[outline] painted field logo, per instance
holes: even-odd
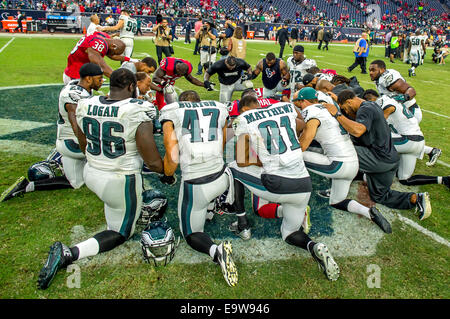
[[[0,97],[0,144],[6,152],[34,154],[39,157],[45,158],[53,147],[56,139],[56,127],[59,91],[63,86],[42,86],[2,90]],[[317,175],[311,175],[314,189],[310,200],[312,228],[309,234],[312,239],[327,244],[334,256],[366,256],[375,254],[377,244],[384,234],[377,226],[367,219],[359,217],[353,214],[332,209],[328,204],[328,200],[317,196],[316,191],[328,188],[331,182]],[[233,244],[233,254],[238,262],[247,262],[294,258],[298,256],[308,256],[307,252],[286,243],[281,239],[280,231],[281,219],[263,219],[252,212],[250,193],[246,191],[246,209],[252,228],[252,239],[244,241],[237,237],[228,230],[229,225],[235,218],[229,215],[215,215],[212,221],[206,221],[205,230],[216,241],[230,239]],[[130,241],[111,251],[92,258],[79,261],[78,265],[128,263],[143,263],[140,245],[140,228],[136,233]],[[169,207],[166,215],[169,223],[174,230],[176,236],[180,236],[177,207],[179,184],[169,187],[161,184],[156,175],[144,176],[145,189],[155,188],[163,192],[169,200]],[[183,240],[175,253],[174,263],[187,263],[210,262],[210,257],[191,250]],[[104,224],[98,228],[85,231],[83,227],[73,228],[71,245],[77,243],[106,228]],[[390,222],[395,217],[386,207],[378,207]],[[157,136],[158,150],[164,155],[162,136]],[[356,199],[356,185],[351,188],[349,197]]]

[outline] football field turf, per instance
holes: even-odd
[[[233,241],[233,251],[239,274],[237,287],[228,287],[223,278],[220,268],[203,255],[193,251],[182,241],[173,261],[168,266],[156,268],[142,261],[138,234],[122,246],[111,251],[76,263],[76,267],[58,273],[49,289],[41,291],[36,288],[37,275],[47,255],[49,246],[57,239],[70,246],[105,228],[102,202],[85,186],[80,189],[29,193],[0,204],[0,298],[296,298],[450,298],[449,190],[441,184],[407,188],[395,182],[393,187],[397,189],[430,192],[433,211],[428,219],[420,222],[414,211],[391,210],[377,205],[392,224],[393,234],[386,235],[374,224],[355,215],[331,209],[314,191],[328,187],[328,181],[312,175],[314,192],[311,197],[312,240],[326,242],[342,271],[337,282],[329,282],[308,254],[280,240],[280,220],[263,220],[252,214],[250,200],[246,202],[254,236],[250,241],[244,242],[228,232],[227,227],[232,218],[228,216],[216,216],[204,228],[217,242],[227,237]],[[77,37],[17,37],[6,46],[11,37],[0,37],[0,193],[20,176],[26,175],[29,166],[45,158],[54,145],[56,136],[57,102],[68,54],[77,42]],[[417,101],[423,111],[421,126],[427,145],[441,148],[443,152],[438,163],[432,167],[426,166],[427,156],[417,163],[415,174],[446,176],[450,174],[449,108],[450,86],[448,65],[437,65],[431,62],[431,49],[427,53],[425,64],[418,68],[416,77],[408,78],[408,66],[398,61],[392,65],[384,58],[384,47],[372,47],[368,60],[384,59],[389,67],[398,70],[417,91]],[[328,68],[348,77],[356,75],[363,88],[375,88],[368,74],[362,76],[358,67],[349,74],[346,67],[353,63],[352,46],[330,44],[330,51],[318,51],[315,44],[305,43],[305,55],[315,60],[320,68]],[[144,185],[162,190],[169,199],[168,221],[179,237],[179,229],[176,209],[179,183],[173,187],[164,186],[154,177],[147,177]],[[279,48],[272,42],[257,42],[247,41],[247,60],[253,67],[270,50],[278,56]],[[179,41],[174,44],[176,57],[188,59],[193,65],[195,74],[199,56],[192,54],[194,43],[187,45]],[[135,40],[134,57],[156,56],[152,40],[139,38]],[[195,87],[203,99],[218,99],[219,93]],[[186,79],[176,81],[177,91],[194,88]],[[357,199],[358,182],[354,182],[350,197]],[[261,75],[254,82],[255,87],[262,87]],[[115,69],[120,64],[107,59],[107,63]],[[285,47],[285,59],[292,53],[291,48]],[[161,137],[157,137],[159,149],[163,153]],[[211,80],[220,88],[216,75]],[[241,92],[236,92],[233,97],[238,98]]]

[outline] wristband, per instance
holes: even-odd
[[[342,113],[338,110],[335,115],[332,116],[337,119],[337,117],[342,115]]]
[[[130,60],[130,58],[126,56],[125,55],[124,60],[125,62],[129,62]]]

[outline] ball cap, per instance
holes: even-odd
[[[99,65],[92,63],[86,63],[80,68],[79,73],[81,78],[88,76],[93,76],[102,75],[103,73],[103,71]]]
[[[314,75],[309,73],[308,73],[304,76],[303,77],[302,81],[304,85],[306,85],[310,83],[314,78]]]
[[[291,101],[306,100],[310,100],[315,99],[317,98],[317,94],[316,90],[310,87],[304,87],[306,88],[302,88],[299,92],[297,98],[296,98]]]
[[[304,47],[301,45],[296,45],[293,50],[293,52],[304,52]]]

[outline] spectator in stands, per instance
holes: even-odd
[[[243,36],[243,31],[241,27],[236,27],[234,33],[229,42],[228,46],[228,50],[230,53],[230,55],[241,59],[245,60],[246,54],[246,41]]]

